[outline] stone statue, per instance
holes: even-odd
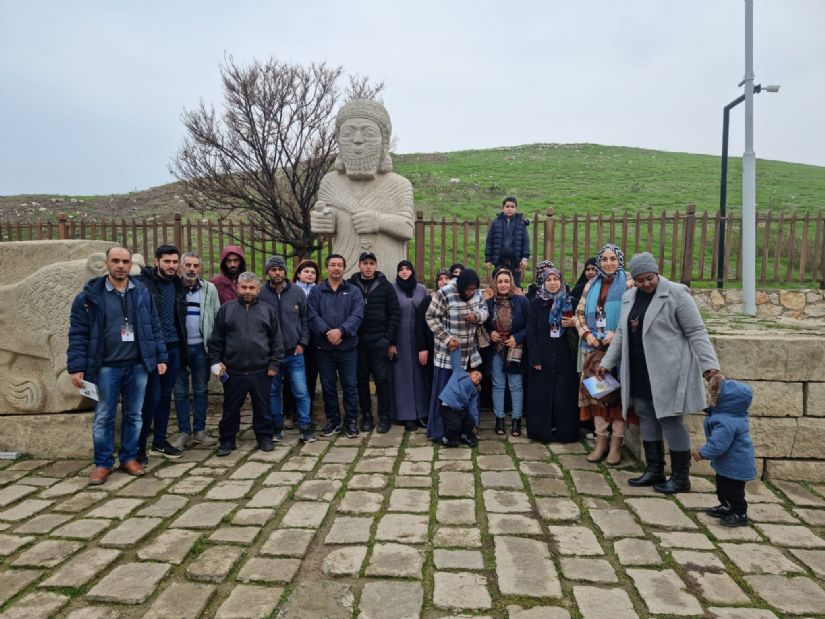
[[[0,242],[0,263],[4,266],[0,284],[0,356],[0,415],[27,413],[31,414],[69,411],[88,404],[72,385],[66,369],[66,357],[69,315],[73,299],[89,279],[106,274],[105,250],[115,243],[100,241],[67,240],[63,241]]]
[[[357,269],[358,255],[368,248],[377,255],[380,268],[393,272],[397,263],[406,258],[406,242],[413,237],[414,225],[413,192],[411,183],[405,178],[392,172],[392,163],[389,151],[391,124],[388,113],[382,104],[369,100],[351,100],[339,110],[336,119],[336,131],[339,153],[333,170],[322,179],[317,202],[311,214],[311,228],[314,233],[332,236],[332,251],[345,256],[348,273]]]

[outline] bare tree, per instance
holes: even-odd
[[[225,215],[242,211],[258,228],[270,231],[272,237],[291,246],[295,255],[307,256],[318,246],[318,240],[310,232],[310,211],[315,201],[321,180],[336,158],[335,113],[341,98],[376,98],[385,86],[360,76],[348,76],[349,87],[342,91],[343,69],[322,63],[304,66],[280,62],[273,57],[264,62],[256,60],[247,66],[239,65],[229,56],[220,68],[224,93],[223,109],[219,112],[202,101],[197,109],[184,111],[181,118],[186,131],[183,143],[170,165],[170,172],[183,183],[185,199],[189,206],[200,211],[216,211]]]

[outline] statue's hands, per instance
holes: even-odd
[[[378,214],[374,212],[366,210],[356,211],[352,216],[352,223],[357,233],[362,235],[367,234],[371,234],[379,232],[379,227]]]
[[[312,232],[318,234],[334,234],[336,225],[335,213],[325,203],[318,201],[310,214],[311,218],[310,224]]]

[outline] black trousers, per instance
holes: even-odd
[[[445,406],[442,402],[440,410],[444,426],[444,437],[447,441],[456,442],[460,440],[462,434],[470,436],[475,425],[475,421],[469,411],[465,409],[458,410]]]
[[[392,403],[392,367],[385,347],[374,348],[358,347],[357,386],[360,410],[363,419],[372,417],[371,403],[372,403],[369,383],[371,374],[376,386],[378,413],[380,418],[390,418]]]
[[[734,513],[739,514],[747,514],[747,502],[745,496],[745,481],[736,480],[717,474],[716,476],[717,494],[720,504],[729,506]]]
[[[240,410],[248,393],[251,399],[253,415],[253,427],[256,437],[272,436],[274,431],[273,419],[270,410],[270,394],[271,378],[264,372],[249,374],[244,374],[229,372],[229,378],[224,384],[223,414],[219,424],[219,437],[221,443],[234,441],[240,429]]]

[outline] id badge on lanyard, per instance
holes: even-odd
[[[122,294],[118,293],[120,299],[122,310],[122,321],[120,330],[122,342],[135,342],[135,337],[133,324],[129,323],[127,305],[128,307],[128,302],[126,296],[128,292],[128,287],[127,291]]]
[[[604,312],[597,312],[595,319],[595,324],[596,328],[601,329],[606,329],[607,323],[606,316]]]
[[[561,329],[560,325],[556,324],[552,324],[554,325],[551,325],[549,330],[549,334],[551,338],[557,338],[561,337]]]

